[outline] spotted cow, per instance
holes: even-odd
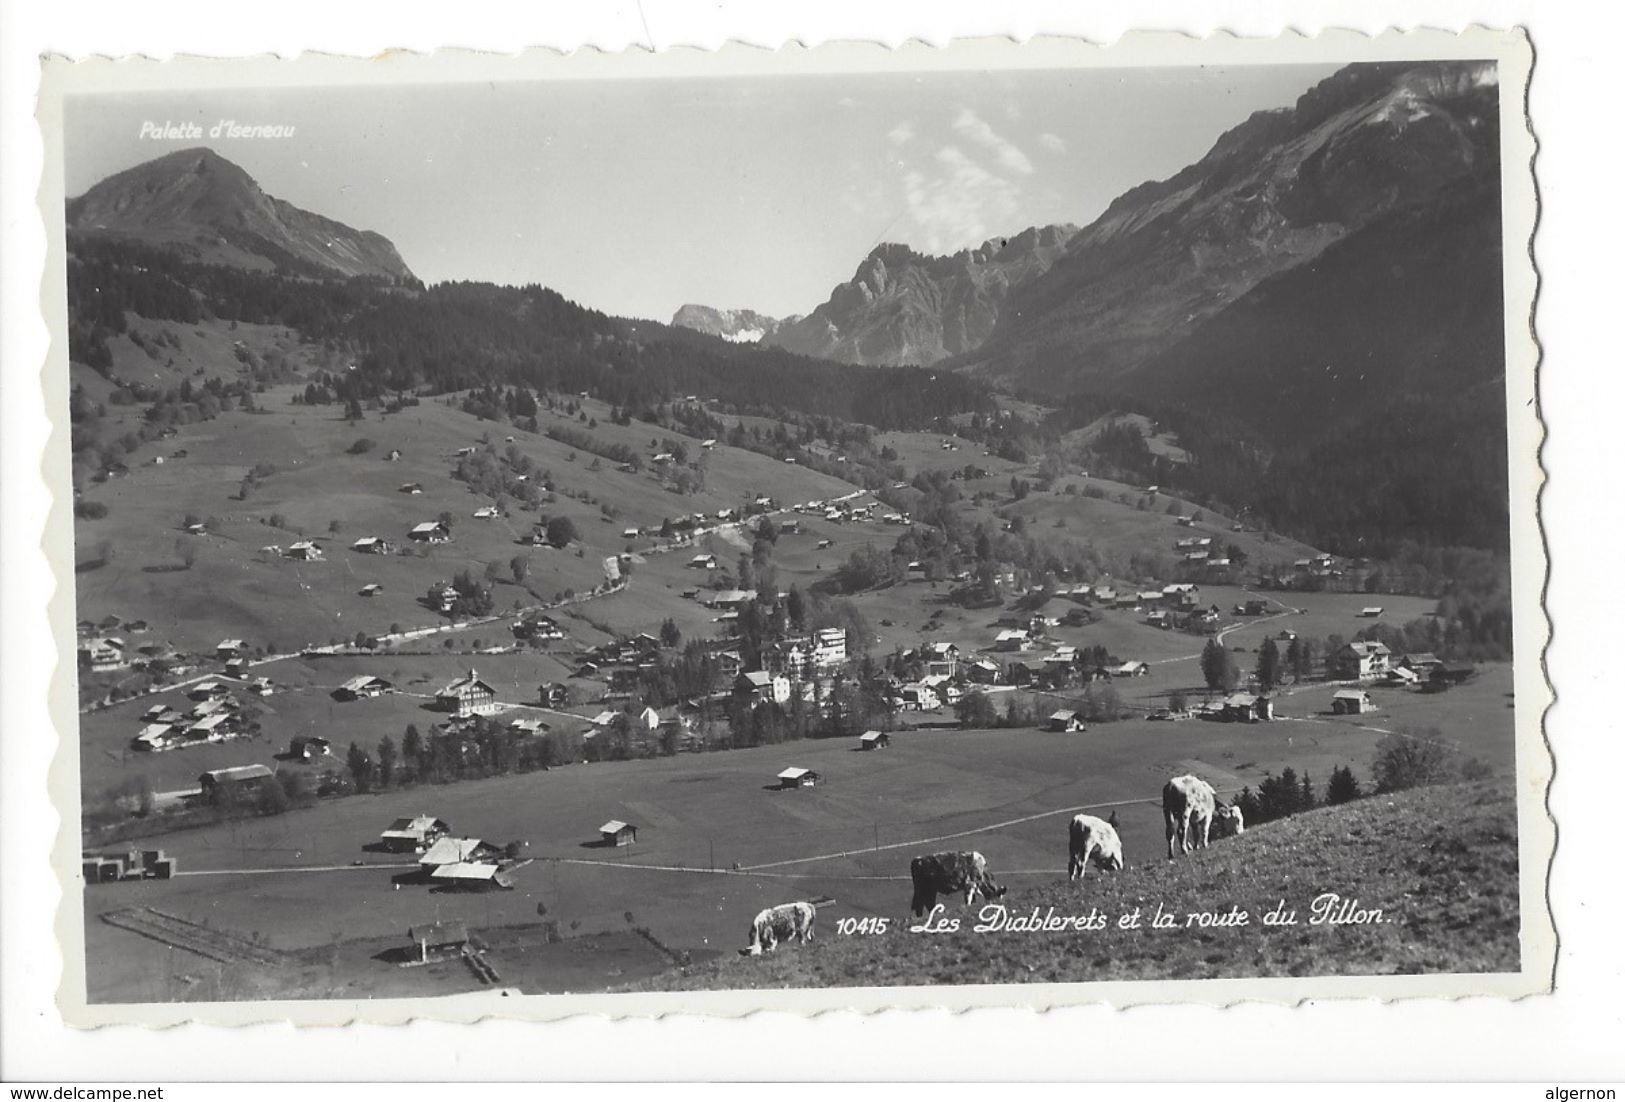
[[[1097,868],[1108,871],[1120,871],[1124,866],[1121,840],[1115,825],[1115,812],[1108,821],[1081,812],[1072,819],[1069,829],[1069,856],[1068,871],[1069,879],[1085,878],[1087,867],[1092,861]]]
[[[1007,890],[994,882],[988,873],[986,859],[978,852],[954,852],[914,857],[910,869],[913,886],[912,911],[917,916],[922,916],[934,909],[939,895],[952,895],[964,891],[966,907],[979,895],[987,899],[995,899],[1003,896]]]
[[[1189,853],[1195,848],[1208,846],[1213,821],[1216,815],[1238,834],[1244,829],[1239,809],[1218,801],[1212,786],[1194,775],[1188,774],[1169,779],[1163,788],[1162,799],[1169,859],[1174,858],[1176,836],[1182,853]]]
[[[816,909],[810,902],[794,902],[764,909],[757,914],[751,925],[748,947],[740,953],[753,956],[773,951],[781,941],[813,940]]]

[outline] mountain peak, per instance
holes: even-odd
[[[176,250],[207,263],[310,276],[370,276],[409,281],[415,279],[391,242],[379,234],[358,230],[267,195],[245,170],[210,148],[194,147],[169,153],[109,177],[66,205],[66,225],[74,233],[115,236]]]
[[[990,238],[979,245],[947,255],[929,255],[901,242],[882,242],[869,251],[850,280],[835,287],[828,301],[801,320],[787,322],[776,332],[763,341],[805,355],[876,365],[926,365],[976,349],[992,331],[1002,305],[1012,289],[1040,276],[1061,253],[1076,227],[1062,225],[1028,228],[1011,237]]]

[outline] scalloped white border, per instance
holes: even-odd
[[[1548,563],[1536,508],[1545,476],[1538,460],[1544,432],[1536,408],[1538,350],[1532,327],[1537,279],[1531,256],[1537,209],[1533,172],[1535,142],[1524,110],[1533,55],[1525,33],[1472,27],[1458,34],[1427,29],[1370,36],[1350,30],[1247,39],[1223,33],[1204,39],[1176,32],[1133,32],[1108,46],[1062,37],[966,39],[939,48],[913,39],[894,49],[870,42],[832,42],[809,49],[794,42],[777,51],[732,41],[715,52],[692,47],[610,53],[589,46],[571,52],[540,48],[511,55],[447,49],[430,54],[391,51],[366,60],[309,52],[292,61],[277,58],[45,59],[38,113],[46,150],[39,199],[48,237],[41,306],[53,338],[42,381],[53,425],[43,468],[54,499],[43,548],[57,567],[73,562],[66,426],[65,272],[60,115],[63,95],[206,84],[224,87],[613,79],[990,69],[1276,64],[1455,58],[1492,58],[1500,66],[1510,499],[1512,516],[1522,969],[1503,974],[814,989],[505,997],[493,993],[426,999],[185,1004],[85,1004],[82,912],[77,891],[64,890],[55,923],[63,971],[57,1004],[68,1024],[90,1027],[122,1023],[161,1027],[186,1023],[394,1024],[423,1019],[467,1023],[494,1016],[547,1022],[580,1015],[643,1018],[679,1014],[736,1017],[762,1011],[818,1012],[1013,1007],[1039,1009],[1096,1004],[1123,1007],[1185,1003],[1231,1006],[1245,1002],[1291,1004],[1321,998],[1519,997],[1551,990],[1558,944],[1545,893],[1557,833],[1546,802],[1554,765],[1541,723],[1552,696],[1543,666],[1550,627],[1542,604]],[[78,870],[78,757],[73,740],[61,739],[48,783],[53,804],[63,815],[52,860],[61,884],[72,889]],[[59,661],[50,689],[50,712],[57,732],[77,731],[73,664]],[[48,613],[58,655],[70,653],[74,622],[72,576],[60,574]]]

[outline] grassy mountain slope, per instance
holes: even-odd
[[[815,943],[785,947],[770,957],[728,959],[678,972],[643,985],[655,989],[755,988],[1218,978],[1506,971],[1518,968],[1518,890],[1515,804],[1511,792],[1499,783],[1487,782],[1410,791],[1320,810],[1260,826],[1178,861],[1168,862],[1159,853],[1129,854],[1131,866],[1120,874],[1091,873],[1080,887],[1063,878],[1064,839],[1057,837],[1055,881],[1004,897],[1010,914],[1087,915],[1093,907],[1113,919],[1138,908],[1147,927],[1158,906],[1177,917],[1178,928],[1079,932],[970,932],[976,916],[951,903],[945,916],[965,919],[960,932],[912,934],[895,919],[885,935],[841,937],[828,920],[820,922]],[[1383,921],[1356,925],[1310,925],[1310,903],[1326,891],[1383,911]],[[1242,928],[1184,928],[1188,913],[1229,913],[1234,905],[1252,914]],[[1264,927],[1260,919],[1282,899],[1299,917],[1295,926]],[[898,914],[907,900],[907,883],[898,885]]]

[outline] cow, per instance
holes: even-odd
[[[1007,890],[994,882],[988,873],[986,858],[978,852],[952,852],[916,857],[911,861],[910,869],[913,886],[912,911],[915,916],[923,916],[934,909],[939,895],[965,893],[965,906],[969,906],[979,894],[986,899],[995,899],[1003,896]]]
[[[1243,828],[1240,810],[1217,800],[1213,787],[1193,774],[1170,778],[1163,788],[1162,799],[1169,859],[1175,858],[1175,840],[1177,836],[1182,853],[1189,854],[1194,848],[1208,846],[1213,820],[1216,814],[1239,834]]]
[[[1219,830],[1219,837],[1238,835],[1244,833],[1245,827],[1242,810],[1235,804],[1226,805],[1219,804],[1215,811],[1215,825]]]
[[[813,940],[817,908],[810,902],[794,902],[767,908],[758,913],[751,924],[748,947],[740,951],[742,955],[757,956],[764,952],[773,952],[780,941]]]
[[[1069,830],[1069,857],[1068,870],[1069,880],[1084,878],[1091,859],[1097,868],[1109,871],[1120,871],[1124,866],[1121,841],[1115,826],[1115,812],[1110,820],[1104,820],[1081,812],[1072,819]]]

